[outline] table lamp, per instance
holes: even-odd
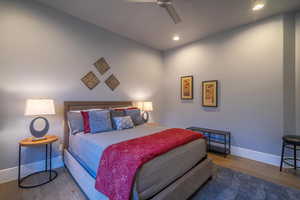
[[[55,114],[54,101],[51,99],[28,99],[26,102],[25,116],[37,116],[31,121],[30,126],[30,131],[33,137],[32,141],[37,140],[42,140],[46,138],[44,137],[47,133],[49,129],[49,124],[48,120],[44,117],[41,116],[44,115],[53,115]],[[36,130],[34,124],[38,119],[42,119],[45,123],[45,127],[41,130]]]
[[[149,117],[149,112],[153,111],[153,107],[152,102],[144,102],[143,105],[143,110],[142,108],[143,112],[144,110],[143,117],[146,123],[147,121],[148,123]],[[144,115],[146,115],[146,119],[145,117]]]

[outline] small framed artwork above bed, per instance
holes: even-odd
[[[202,106],[205,107],[217,107],[218,105],[218,81],[216,80],[212,80],[210,81],[203,81],[202,84]]]
[[[182,77],[181,78],[181,99],[184,100],[192,100],[193,98],[193,76],[184,76]]]

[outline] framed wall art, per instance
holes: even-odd
[[[108,87],[113,91],[120,85],[120,82],[119,81],[113,74],[109,76],[105,82]]]
[[[103,57],[101,58],[96,62],[95,61],[94,65],[101,75],[105,74],[105,72],[106,72],[110,69],[109,65]]]
[[[193,98],[193,76],[184,76],[182,77],[181,78],[181,99],[184,100],[192,100]]]
[[[95,74],[91,71],[89,73],[84,76],[81,80],[86,86],[87,87],[91,90],[97,86],[100,82],[100,81]]]
[[[218,105],[218,82],[217,80],[213,80],[211,81],[203,81],[202,84],[202,106],[205,107],[217,107]]]

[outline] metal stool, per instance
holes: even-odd
[[[297,158],[297,151],[300,150],[300,148],[299,149],[296,147],[300,147],[300,140],[300,136],[294,135],[287,135],[282,138],[283,141],[282,146],[282,153],[281,158],[280,171],[282,171],[282,169],[283,163],[284,163],[294,168],[295,170],[300,167],[297,167],[297,161],[300,161],[300,159]],[[285,148],[292,149],[294,153],[294,156],[292,157],[284,157],[285,152]],[[293,164],[292,164],[288,161],[293,161]]]

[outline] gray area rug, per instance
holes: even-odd
[[[278,185],[255,177],[238,172],[230,169],[224,168],[218,166],[215,170],[213,179],[201,188],[190,200],[300,200],[300,190]]]

